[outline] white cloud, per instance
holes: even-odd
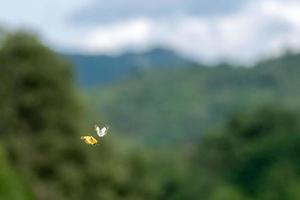
[[[105,25],[100,24],[87,31],[82,42],[77,44],[82,49],[95,52],[102,52],[115,53],[130,48],[134,48],[138,49],[160,44],[172,47],[181,52],[189,56],[199,60],[211,61],[218,59],[231,59],[243,61],[251,61],[257,59],[260,55],[280,53],[283,48],[288,48],[300,49],[300,2],[292,0],[283,1],[273,0],[265,0],[263,1],[254,1],[246,7],[236,12],[222,16],[208,16],[204,17],[187,15],[177,15],[172,18],[165,19],[141,18]]]
[[[144,47],[150,45],[149,42],[151,39],[150,31],[151,32],[153,28],[151,21],[146,19],[136,19],[138,20],[129,21],[121,23],[99,26],[89,32],[87,38],[83,38],[83,46],[87,51],[94,52],[120,52],[120,51],[136,47]]]

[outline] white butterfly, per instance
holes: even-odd
[[[104,137],[107,133],[108,127],[104,127],[100,129],[101,128],[97,125],[95,125],[95,128],[96,132],[99,137]]]

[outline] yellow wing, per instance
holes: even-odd
[[[98,141],[92,136],[83,136],[79,138],[82,140],[84,140],[85,143],[90,145],[94,145],[98,143]]]

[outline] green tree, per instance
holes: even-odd
[[[0,77],[0,132],[3,142],[8,150],[10,159],[19,169],[25,173],[27,178],[32,182],[32,188],[39,199],[59,199],[60,193],[52,188],[51,179],[59,174],[57,165],[68,162],[80,162],[82,158],[81,154],[76,154],[76,143],[74,140],[80,129],[80,107],[75,96],[70,65],[46,47],[34,36],[28,33],[22,32],[8,34],[4,38],[0,50],[0,68],[1,72]],[[75,155],[67,157],[65,157],[67,153]]]
[[[236,198],[237,194],[242,194],[248,198],[272,200],[270,199],[295,199],[299,198],[299,193],[296,193],[296,189],[299,185],[300,175],[300,163],[298,157],[300,150],[300,139],[299,116],[294,112],[280,106],[269,105],[257,109],[253,111],[247,111],[235,115],[221,128],[201,139],[196,158],[197,162],[194,171],[197,171],[198,176],[194,175],[194,177],[198,177],[200,187],[199,190],[205,194],[206,199],[215,198],[215,194],[216,188],[224,188],[224,183],[227,195],[232,193]]]

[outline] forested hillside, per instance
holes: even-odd
[[[86,88],[99,86],[100,85],[108,84],[114,81],[125,79],[129,77],[143,72],[152,69],[166,67],[176,67],[184,65],[188,65],[192,64],[192,62],[180,56],[173,51],[161,48],[155,48],[148,51],[141,53],[127,53],[116,56],[102,55],[86,55],[68,54],[64,54],[65,57],[71,61],[75,68],[75,72],[79,85]]]
[[[282,57],[266,60],[253,67],[237,67],[226,65],[222,65],[207,67],[192,65],[179,68],[168,68],[152,70],[113,84],[106,87],[102,87],[85,91],[88,97],[91,119],[95,120],[99,117],[103,118],[107,122],[113,125],[113,129],[117,132],[123,135],[129,135],[148,143],[154,144],[163,143],[178,143],[190,141],[205,133],[208,127],[217,126],[221,123],[233,112],[237,110],[251,109],[257,105],[273,103],[285,104],[291,107],[297,107],[300,100],[300,92],[299,88],[300,84],[300,55],[294,54],[287,54]]]

